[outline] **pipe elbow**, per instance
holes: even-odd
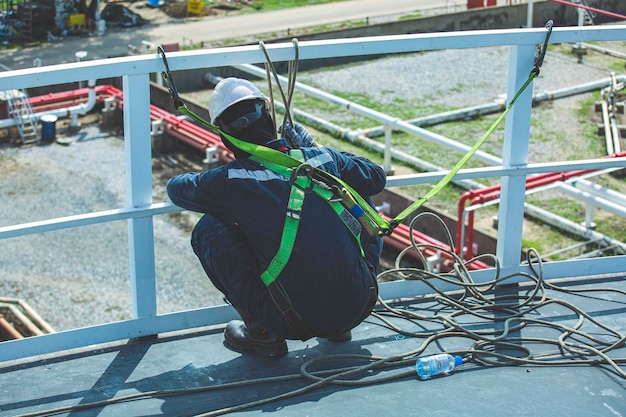
[[[68,112],[72,115],[85,115],[94,108],[97,100],[97,96],[95,88],[95,80],[89,80],[88,83],[89,88],[88,89],[88,93],[87,102],[74,106],[68,108]]]

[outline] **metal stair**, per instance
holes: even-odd
[[[6,92],[6,97],[8,116],[14,120],[22,141],[24,145],[31,144],[39,144],[39,135],[35,118],[28,94],[25,90],[13,90]]]

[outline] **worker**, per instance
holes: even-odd
[[[235,159],[227,164],[203,172],[181,174],[168,180],[167,191],[173,203],[185,209],[203,213],[192,233],[191,244],[207,275],[243,319],[228,322],[224,332],[225,345],[238,353],[248,351],[267,356],[284,356],[288,351],[286,341],[318,337],[337,342],[351,340],[351,330],[368,316],[377,300],[378,290],[376,279],[382,247],[381,237],[363,232],[357,239],[327,202],[317,195],[307,191],[299,218],[297,233],[288,261],[277,279],[298,321],[290,320],[260,277],[279,251],[293,179],[270,170],[249,154],[239,149],[222,133],[222,142],[234,153]],[[371,204],[371,197],[383,190],[386,181],[385,170],[368,159],[327,147],[318,146],[309,133],[299,124],[285,124],[280,138],[268,108],[268,100],[256,86],[248,80],[237,78],[225,78],[217,84],[209,100],[209,112],[212,124],[237,139],[271,148],[290,155],[294,148],[299,148],[307,164],[317,167],[342,179]]]

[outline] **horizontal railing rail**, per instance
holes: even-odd
[[[221,324],[236,316],[233,309],[224,305],[157,315],[156,298],[153,216],[180,211],[170,202],[152,202],[152,155],[150,129],[150,75],[163,71],[163,63],[156,53],[151,54],[31,68],[0,73],[0,91],[60,84],[102,78],[121,77],[123,86],[124,114],[124,142],[126,182],[126,202],[124,207],[114,207],[109,210],[68,216],[0,227],[0,239],[9,239],[26,235],[120,220],[127,222],[131,290],[129,296],[132,300],[133,312],[131,319],[0,343],[0,362],[103,343],[148,336],[174,331]],[[493,167],[460,170],[455,179],[500,177],[502,184],[502,203],[499,209],[498,237],[496,254],[502,266],[501,275],[527,272],[528,268],[520,259],[524,210],[525,178],[531,174],[586,169],[626,168],[626,158],[612,158],[533,164],[528,164],[528,147],[533,93],[529,90],[521,95],[505,120],[502,165]],[[536,46],[543,43],[547,30],[539,28],[405,35],[299,42],[299,60],[349,56],[391,54],[438,50],[504,46],[510,46],[507,96],[511,98],[526,80],[534,62]],[[267,57],[257,45],[206,50],[173,52],[167,55],[171,71],[263,63]],[[591,275],[624,273],[625,256],[555,262],[544,265],[544,278],[563,278]],[[626,26],[554,28],[550,43],[560,43],[626,40]],[[428,286],[412,281],[397,281],[381,284],[381,297],[387,300],[429,292]],[[445,176],[445,171],[388,177],[387,187],[435,182]],[[288,61],[295,57],[291,42],[265,45],[272,62]],[[493,270],[474,271],[471,276],[478,281],[490,279]]]

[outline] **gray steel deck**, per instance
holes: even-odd
[[[138,340],[2,364],[0,368],[0,416],[15,416],[69,406],[83,406],[124,396],[142,394],[143,398],[60,414],[75,416],[192,416],[239,406],[290,393],[295,395],[229,413],[233,415],[319,416],[355,415],[364,416],[420,415],[437,416],[626,416],[626,380],[607,365],[561,365],[485,366],[473,362],[465,363],[448,376],[422,381],[414,374],[414,356],[408,353],[420,348],[425,337],[406,337],[386,327],[379,318],[372,316],[353,331],[353,341],[337,344],[323,340],[289,341],[289,354],[282,358],[264,358],[251,354],[241,355],[223,347],[222,326],[183,333],[164,335],[154,339]],[[576,294],[547,291],[550,297],[569,302],[603,324],[623,334],[626,330],[626,279],[618,278],[578,280],[571,288],[579,289],[609,287],[623,291]],[[408,358],[401,366],[379,371],[360,372],[354,385],[323,383],[303,376],[300,368],[306,363],[309,371],[367,365],[373,357],[389,358],[397,355]],[[548,303],[526,313],[524,318],[545,320],[556,325],[572,326],[579,318],[572,311],[556,303]],[[399,309],[429,316],[451,314],[454,310],[427,298],[395,304]],[[431,342],[422,355],[442,351],[464,351],[471,348],[472,340],[465,337],[450,337]],[[518,332],[511,331],[508,339],[539,337],[554,339],[563,334],[548,326],[530,325]],[[472,331],[502,331],[502,323],[462,314],[457,321]],[[531,350],[537,359],[547,362],[561,358],[555,345],[525,341],[518,344]],[[390,321],[408,332],[442,331],[438,322],[414,321],[391,317]],[[581,330],[603,340],[617,341],[601,328],[586,320]],[[609,351],[608,356],[614,359],[620,358],[623,372],[626,355],[623,335],[620,347]],[[524,356],[521,350],[498,347],[493,351]],[[510,294],[528,295],[528,289],[512,287]],[[573,341],[601,347],[580,337],[573,337]],[[398,378],[385,382],[376,379],[393,376]]]

